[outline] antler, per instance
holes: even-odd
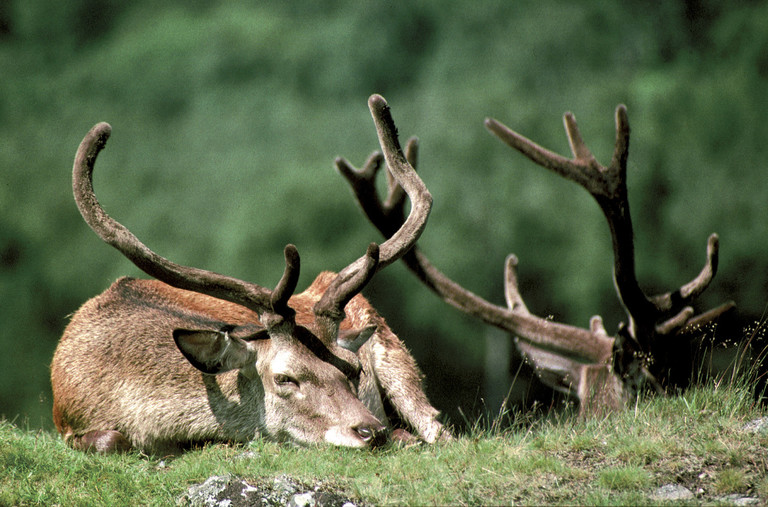
[[[626,185],[626,167],[629,139],[629,128],[625,106],[618,106],[616,113],[616,142],[610,167],[602,167],[584,143],[572,114],[565,114],[565,124],[574,158],[567,159],[543,148],[492,119],[486,120],[486,128],[538,164],[580,184],[596,199],[608,221],[614,248],[614,278],[618,295],[627,312],[630,325],[621,327],[618,339],[608,336],[598,315],[591,319],[589,329],[583,329],[542,319],[529,312],[518,290],[516,269],[518,260],[513,254],[508,257],[505,267],[506,308],[495,305],[460,286],[435,268],[418,248],[414,247],[404,258],[407,265],[428,287],[453,306],[490,324],[513,333],[518,347],[533,365],[542,380],[553,388],[577,394],[583,412],[615,408],[621,405],[644,379],[657,382],[644,363],[652,354],[652,347],[659,336],[675,334],[689,324],[713,320],[734,306],[728,303],[702,316],[692,318],[693,310],[687,305],[707,287],[717,269],[717,234],[709,237],[706,266],[695,279],[674,292],[648,297],[641,290],[635,276],[633,236]],[[381,163],[381,157],[374,153],[359,171],[343,159],[337,160],[337,167],[350,184],[360,205],[372,223],[386,236],[395,229],[402,216],[404,201],[396,183],[389,179],[387,199],[382,201],[375,191],[375,178]],[[405,149],[411,164],[416,166],[417,140],[412,138]]]
[[[287,301],[295,290],[300,268],[300,259],[295,246],[288,244],[285,249],[286,268],[274,292],[259,285],[209,271],[177,264],[153,252],[125,227],[107,214],[98,201],[93,190],[92,176],[96,158],[105,145],[111,133],[111,126],[106,123],[99,123],[90,130],[81,143],[76,154],[73,171],[73,191],[78,208],[85,221],[100,238],[121,252],[138,267],[148,274],[175,287],[198,292],[242,305],[260,314],[274,312],[287,317],[294,315],[287,305]]]
[[[429,287],[449,303],[467,313],[505,330],[515,328],[521,336],[530,336],[532,340],[557,348],[559,344],[566,343],[566,349],[579,359],[593,361],[603,360],[610,355],[611,343],[599,336],[596,341],[600,346],[591,346],[584,343],[589,332],[583,329],[561,324],[537,317],[530,313],[525,306],[517,288],[515,269],[518,260],[513,256],[508,259],[506,270],[506,291],[510,304],[508,308],[500,307],[465,289],[435,268],[418,247],[414,246],[403,258],[408,267]],[[355,194],[359,204],[370,220],[381,233],[388,237],[389,232],[398,228],[403,216],[404,199],[396,181],[389,179],[387,198],[382,202],[375,189],[375,178],[381,166],[382,156],[376,152],[368,158],[362,169],[357,169],[341,157],[336,162],[338,171],[347,179]],[[417,138],[410,138],[406,146],[406,157],[415,168],[418,145]]]
[[[100,123],[91,129],[78,148],[73,169],[73,189],[77,205],[85,221],[103,240],[117,249],[147,274],[176,287],[202,293],[245,306],[257,312],[268,326],[293,318],[294,312],[287,304],[296,288],[300,269],[300,258],[294,245],[288,245],[285,249],[286,268],[274,292],[258,285],[209,271],[180,265],[163,258],[151,250],[126,228],[108,215],[100,205],[93,190],[92,177],[95,160],[112,132],[108,123]],[[364,255],[339,272],[313,310],[327,340],[335,339],[339,324],[344,318],[344,308],[351,298],[360,291],[377,271],[402,257],[415,243],[424,229],[431,207],[432,199],[424,184],[407,161],[398,142],[396,128],[385,100],[380,95],[372,95],[368,101],[381,145],[398,186],[411,199],[412,209],[407,219],[403,220],[382,245],[371,244]]]
[[[619,297],[628,315],[631,336],[640,341],[646,341],[659,331],[665,331],[659,334],[673,334],[684,326],[693,313],[693,309],[688,306],[709,284],[716,273],[718,260],[718,235],[713,233],[708,239],[707,260],[702,272],[691,282],[672,292],[651,297],[646,296],[637,283],[635,268],[633,231],[627,194],[626,175],[629,140],[629,128],[626,107],[620,104],[616,110],[616,137],[613,157],[608,168],[599,164],[583,140],[574,117],[570,112],[564,115],[565,128],[573,155],[573,159],[567,159],[545,149],[493,119],[486,119],[485,127],[504,142],[522,153],[534,162],[582,186],[594,197],[607,219],[611,234],[614,253],[614,279]]]
[[[416,242],[424,229],[428,217],[431,210],[432,200],[430,193],[411,165],[407,161],[398,141],[397,131],[386,100],[379,95],[372,95],[369,99],[368,103],[377,131],[381,148],[389,165],[391,174],[401,192],[405,192],[411,200],[412,206],[407,219],[403,220],[403,214],[397,228],[393,230],[386,241],[378,247],[373,243],[365,255],[342,270],[333,281],[329,288],[313,309],[319,321],[324,322],[328,333],[335,333],[338,325],[344,317],[343,309],[346,304],[368,281],[374,273],[401,258]]]
[[[619,105],[616,110],[616,132],[614,152],[608,168],[599,164],[584,142],[572,113],[564,114],[564,124],[573,155],[573,159],[567,159],[545,149],[493,119],[487,119],[485,124],[489,131],[536,163],[577,183],[587,190],[596,200],[608,222],[614,253],[613,275],[618,296],[624,307],[629,321],[625,335],[637,343],[643,352],[650,353],[659,336],[676,334],[687,325],[694,312],[691,302],[707,288],[717,271],[719,239],[716,233],[708,237],[706,262],[699,275],[690,282],[673,291],[653,296],[646,296],[636,280],[633,233],[626,182],[629,141],[629,125],[625,105]],[[733,303],[727,303],[721,307],[721,312],[732,308]]]
[[[371,261],[372,247],[367,254],[343,269],[332,283],[329,289],[315,307],[315,314],[343,315],[343,307],[352,295],[360,290],[354,287],[365,284],[374,272],[387,266],[399,259],[415,244],[423,231],[431,209],[432,198],[426,187],[404,155],[398,140],[396,127],[392,118],[388,104],[381,95],[372,95],[369,99],[368,103],[377,131],[381,148],[390,168],[390,172],[404,200],[405,194],[411,199],[412,207],[407,219],[399,221],[398,226],[387,235],[387,240],[376,249],[377,262]]]

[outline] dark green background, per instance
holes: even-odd
[[[623,318],[612,290],[610,239],[600,211],[584,190],[528,162],[487,133],[481,123],[489,115],[561,154],[569,154],[560,116],[572,110],[597,158],[607,163],[612,151],[614,106],[626,103],[632,128],[629,183],[636,232],[639,280],[650,290],[668,290],[690,280],[703,264],[707,236],[714,231],[721,235],[721,271],[701,301],[702,307],[735,298],[744,316],[760,317],[767,301],[768,108],[768,7],[764,2],[707,0],[658,2],[632,1],[297,2],[5,0],[0,8],[0,414],[33,427],[50,427],[49,361],[69,314],[121,275],[141,276],[137,269],[88,230],[77,211],[70,192],[71,164],[78,143],[95,122],[109,121],[115,131],[95,170],[97,192],[106,209],[157,252],[174,260],[273,286],[282,272],[282,247],[293,241],[303,257],[301,289],[322,269],[339,269],[360,255],[369,241],[380,239],[356,207],[343,179],[332,168],[336,155],[360,164],[378,144],[365,101],[374,92],[388,99],[402,136],[419,135],[422,145],[420,171],[434,197],[434,208],[421,245],[437,266],[475,292],[502,304],[502,264],[508,252],[519,255],[522,293],[533,312],[585,327],[591,314],[602,313],[610,330]],[[487,327],[463,316],[434,297],[397,264],[379,275],[366,292],[423,365],[432,401],[453,418],[482,404],[482,368]]]

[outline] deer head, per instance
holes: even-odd
[[[614,252],[613,274],[617,295],[627,313],[627,322],[621,324],[615,336],[608,336],[600,316],[593,317],[588,328],[578,328],[539,317],[528,310],[518,289],[517,276],[518,258],[514,255],[508,255],[504,271],[506,307],[498,306],[467,290],[438,270],[416,245],[402,258],[410,270],[427,286],[448,303],[464,312],[514,335],[517,347],[545,384],[578,397],[582,415],[618,408],[634,395],[641,385],[650,385],[659,391],[665,390],[660,379],[668,365],[654,357],[660,343],[714,320],[735,306],[730,302],[696,317],[690,305],[706,288],[716,273],[718,257],[718,235],[708,237],[706,265],[692,281],[671,292],[648,297],[640,288],[635,273],[633,233],[626,184],[629,130],[626,108],[622,105],[616,109],[616,135],[614,153],[609,167],[601,166],[584,143],[573,115],[568,113],[563,117],[574,158],[568,159],[543,148],[493,119],[486,119],[485,126],[490,132],[537,164],[581,185],[594,197],[608,221]],[[371,222],[385,237],[389,237],[404,220],[405,193],[390,174],[387,199],[383,200],[376,194],[374,182],[381,163],[381,156],[375,152],[361,169],[357,169],[341,158],[337,162],[338,169],[351,186],[361,207]],[[416,166],[417,142],[411,138],[406,147],[406,156],[412,165]]]
[[[94,126],[84,138],[76,154],[73,173],[73,189],[78,209],[93,231],[157,281],[121,279],[100,296],[88,302],[73,318],[57,349],[52,366],[55,424],[73,446],[108,451],[134,446],[153,451],[203,440],[245,441],[257,435],[304,444],[326,442],[343,446],[364,447],[376,441],[386,428],[356,396],[361,375],[374,384],[372,367],[361,364],[357,353],[372,335],[385,331],[383,320],[355,321],[351,328],[344,310],[357,295],[376,272],[400,258],[412,247],[424,228],[431,208],[431,195],[403,155],[386,101],[376,94],[368,101],[380,142],[393,174],[412,201],[412,210],[397,232],[381,245],[370,244],[364,254],[334,276],[321,275],[305,293],[295,295],[301,261],[294,245],[285,246],[285,271],[274,289],[197,268],[178,265],[156,254],[105,212],[96,198],[92,184],[94,163],[112,131],[106,122]]]

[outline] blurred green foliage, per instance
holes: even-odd
[[[703,263],[707,235],[721,234],[721,271],[701,301],[702,307],[734,298],[745,315],[761,315],[768,285],[767,177],[768,141],[768,5],[758,1],[587,2],[490,0],[483,2],[225,1],[9,0],[0,4],[0,333],[0,415],[28,417],[31,426],[51,426],[48,363],[70,313],[121,275],[142,275],[117,252],[102,244],[80,219],[70,192],[70,166],[79,141],[95,122],[110,121],[115,131],[96,168],[96,190],[107,210],[157,252],[178,261],[272,286],[282,273],[282,246],[293,241],[302,255],[302,288],[322,269],[339,269],[360,255],[369,241],[378,240],[332,166],[337,155],[359,165],[378,144],[365,102],[372,92],[387,97],[402,136],[420,136],[420,171],[435,199],[433,215],[420,244],[440,268],[470,289],[501,304],[503,258],[512,251],[519,255],[522,293],[533,312],[583,326],[591,314],[602,313],[611,328],[622,318],[612,287],[610,238],[600,211],[583,190],[531,164],[484,132],[482,118],[490,115],[554,151],[569,154],[560,115],[571,109],[598,159],[606,162],[612,152],[614,107],[625,102],[633,130],[629,174],[640,282],[650,290],[668,290],[693,278]],[[366,292],[412,349],[426,373],[432,401],[449,414],[479,398],[484,325],[464,317],[427,292],[397,264],[378,276]]]

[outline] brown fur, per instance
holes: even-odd
[[[445,434],[421,387],[421,375],[410,353],[363,296],[357,295],[347,305],[342,330],[358,330],[376,324],[376,331],[356,355],[333,344],[325,344],[332,359],[292,337],[257,335],[262,327],[257,314],[242,306],[197,293],[174,288],[159,281],[121,278],[100,295],[86,302],[74,315],[57,348],[52,362],[53,414],[55,424],[67,442],[75,448],[108,451],[123,450],[133,446],[149,452],[172,452],[194,443],[208,441],[243,442],[260,436],[305,444],[326,441],[342,445],[365,446],[373,442],[359,437],[368,431],[379,432],[382,424],[392,429],[390,421],[399,421],[429,443]],[[173,339],[174,330],[187,329],[216,332],[226,326],[240,326],[231,335],[244,334],[244,346],[256,356],[255,363],[217,375],[204,374],[185,359]],[[321,273],[307,290],[290,298],[289,305],[297,311],[296,324],[312,331],[316,321],[312,309],[335,275]],[[273,381],[274,368],[285,363],[298,378],[302,378],[302,397],[280,391]],[[356,395],[346,374],[337,361],[362,371]]]

